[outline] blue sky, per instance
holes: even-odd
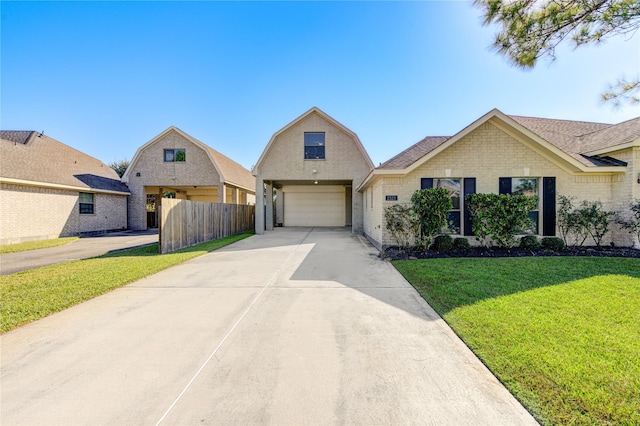
[[[427,135],[452,135],[495,107],[509,114],[616,123],[640,115],[639,106],[615,110],[599,102],[599,94],[620,76],[637,77],[640,72],[640,35],[609,40],[600,47],[573,49],[568,45],[559,49],[556,62],[542,62],[532,71],[514,68],[489,47],[497,28],[482,26],[481,11],[468,2],[119,2],[18,2],[2,0],[0,126],[4,130],[37,130],[108,163],[132,158],[137,148],[173,124],[248,168],[256,162],[272,134],[315,105],[358,134],[376,166]]]

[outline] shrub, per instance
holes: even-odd
[[[385,222],[385,226],[399,246],[403,249],[407,248],[415,237],[417,232],[417,223],[413,208],[399,204],[395,204],[384,208]]]
[[[637,238],[640,244],[640,200],[636,200],[635,202],[630,204],[631,214],[629,218],[626,218],[621,215],[620,214],[616,215],[616,221],[621,227],[621,228],[626,230],[635,237]]]
[[[470,249],[470,244],[468,240],[466,238],[458,237],[453,240],[453,245],[454,249],[459,250],[466,250]]]
[[[616,214],[613,212],[603,210],[601,201],[588,201],[586,200],[581,203],[581,207],[574,212],[576,213],[578,218],[578,222],[586,229],[588,233],[593,239],[597,247],[600,247],[603,238],[608,232],[612,217]]]
[[[541,245],[544,249],[556,252],[564,250],[566,246],[562,238],[556,237],[543,237],[541,243]]]
[[[433,245],[431,247],[432,250],[439,251],[450,251],[453,247],[453,240],[451,236],[447,235],[440,235],[435,237]]]
[[[411,199],[414,214],[419,225],[418,239],[420,244],[427,249],[430,245],[434,237],[440,233],[443,228],[447,226],[447,220],[449,212],[452,208],[452,203],[448,190],[441,188],[432,188],[430,189],[421,189],[414,192]]]
[[[539,242],[537,237],[532,235],[528,235],[521,238],[519,246],[523,249],[532,251],[536,251],[540,249],[541,247],[541,243]]]
[[[531,225],[531,221],[527,214],[536,208],[538,203],[538,196],[530,197],[522,195],[500,194],[477,194],[468,194],[465,200],[472,216],[472,230],[481,244],[486,246],[493,243],[501,247],[512,247],[517,241],[516,235]]]

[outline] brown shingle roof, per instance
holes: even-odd
[[[225,181],[226,182],[249,189],[255,189],[255,178],[249,170],[217,151],[207,146],[210,153]]]
[[[440,136],[438,137],[427,137],[403,151],[397,155],[377,167],[377,169],[402,169],[409,166],[419,159],[439,146],[451,137],[447,137]]]
[[[636,118],[614,125],[610,124],[519,116],[507,116],[516,122],[564,152],[586,166],[607,166],[616,165],[615,159],[608,160],[587,155],[590,152],[614,147],[640,138],[640,117]],[[450,137],[427,137],[380,165],[377,169],[402,169],[408,167],[448,140]]]
[[[0,131],[0,176],[5,178],[99,190],[107,190],[128,193],[128,188],[122,183],[114,170],[97,159],[70,147],[52,138],[30,131]]]

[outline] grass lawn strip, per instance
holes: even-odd
[[[248,232],[201,244],[164,255],[158,254],[158,244],[110,253],[97,257],[48,266],[4,276],[0,276],[0,332],[4,332],[62,310],[163,270],[253,235]]]
[[[395,265],[466,343],[521,402],[544,424],[640,424],[640,336],[640,263],[637,259],[589,258],[506,258],[502,259],[434,259],[418,261],[396,261]]]
[[[13,253],[46,248],[55,247],[67,244],[80,238],[76,236],[77,237],[69,237],[53,239],[35,241],[13,244],[0,245],[0,254]]]

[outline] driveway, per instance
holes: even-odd
[[[102,255],[110,251],[124,249],[158,242],[158,234],[157,230],[115,232],[93,237],[84,237],[62,246],[14,253],[0,254],[0,275],[6,275],[39,267]]]
[[[167,270],[2,336],[1,425],[59,424],[162,425],[251,424],[298,425],[355,424],[520,425],[537,423],[520,405],[390,264],[377,258],[375,250],[365,240],[342,229],[285,228],[252,237]]]

